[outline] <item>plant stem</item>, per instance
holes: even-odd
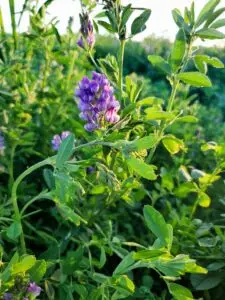
[[[171,112],[173,108],[174,102],[174,101],[176,97],[177,90],[180,82],[181,81],[176,78],[176,74],[174,78],[173,77],[173,82],[171,94],[169,99],[166,111],[169,112]],[[155,145],[151,150],[148,156],[146,161],[149,163],[150,163],[160,142],[162,137],[163,137],[164,131],[167,126],[167,122],[165,121],[163,122],[161,122],[158,135],[158,140]],[[179,73],[184,71],[187,65],[192,52],[192,46],[193,40],[191,39],[189,44],[188,45],[187,53],[186,58],[184,61],[183,65],[178,73]]]
[[[174,79],[174,81],[172,89],[171,95],[168,102],[167,111],[170,112],[171,112],[171,111],[173,107],[174,101],[176,96],[178,85],[179,87],[179,80]]]
[[[91,52],[89,50],[88,54],[91,60],[91,61],[95,67],[97,69],[95,70],[100,70],[100,69],[95,60]]]
[[[15,217],[15,220],[21,225],[22,231],[20,237],[20,241],[22,255],[26,253],[26,247],[24,235],[22,226],[21,221],[21,216],[20,211],[18,206],[17,197],[17,189],[22,180],[28,175],[37,169],[44,166],[45,165],[52,165],[53,160],[51,159],[53,158],[49,158],[36,164],[32,166],[25,171],[17,178],[13,184],[12,189],[11,199],[12,201]]]
[[[14,166],[13,161],[14,163],[15,149],[16,151],[17,144],[13,144],[10,155],[9,168],[9,187],[10,191],[13,184],[14,180]]]
[[[120,51],[118,60],[119,68],[119,77],[118,81],[120,96],[120,100],[122,103],[123,95],[123,71],[124,57],[125,45],[126,41],[123,39],[121,40],[120,41]],[[125,107],[125,102],[124,105]]]

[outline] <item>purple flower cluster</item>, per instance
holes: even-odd
[[[38,297],[41,293],[41,288],[34,282],[30,282],[26,289],[26,297],[23,297],[23,300],[36,299],[36,297]],[[3,296],[3,300],[10,300],[17,299],[17,296],[16,299],[12,293],[5,293]]]
[[[107,122],[112,124],[118,122],[120,118],[118,114],[117,114],[120,107],[119,102],[115,98],[114,91],[105,75],[99,73],[93,72],[91,81],[86,75],[79,84],[79,88],[75,92],[75,96],[79,98],[78,103],[78,107],[81,112],[79,117],[88,123],[84,127],[88,131],[92,131],[100,128],[104,128]]]
[[[77,40],[77,45],[82,48],[85,49],[91,50],[93,47],[95,43],[95,39],[94,30],[91,20],[89,18],[88,14],[82,14],[84,15],[80,15],[81,28],[80,31],[81,35],[78,41]]]
[[[54,135],[53,138],[51,142],[52,142],[52,146],[53,150],[58,151],[59,148],[63,140],[69,136],[71,132],[69,131],[65,131],[60,134],[62,135]]]
[[[5,293],[3,297],[3,300],[12,300],[13,298],[13,294],[9,293]]]
[[[41,291],[41,288],[34,282],[30,282],[28,288],[27,287],[27,292],[31,295],[33,296],[31,297],[36,297],[40,295]]]
[[[5,146],[5,140],[2,134],[1,133],[0,131],[0,151],[3,150],[4,150]]]

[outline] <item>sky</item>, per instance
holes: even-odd
[[[169,38],[171,40],[173,40],[175,36],[177,31],[177,27],[172,18],[171,11],[175,8],[179,8],[181,11],[186,6],[190,7],[192,0],[122,0],[122,3],[125,5],[129,3],[133,3],[133,6],[151,8],[152,10],[152,14],[147,24],[147,28],[145,32],[137,36],[136,39],[141,40],[146,37],[153,34],[157,36]],[[67,26],[68,20],[70,16],[74,16],[74,31],[78,32],[79,28],[79,17],[80,7],[79,0],[56,0],[48,7],[48,14],[47,18],[50,19],[56,16],[59,21],[57,25],[60,33],[64,33]],[[4,21],[7,31],[11,31],[10,16],[9,11],[8,0],[0,0],[0,7],[2,8],[2,12]],[[20,31],[24,31],[27,29],[29,20],[26,14],[23,19],[20,27]],[[219,41],[212,41],[204,43],[208,46],[217,45],[221,46],[225,46],[225,40]],[[196,8],[197,12],[199,12],[200,8],[203,7],[207,0],[195,0]],[[19,12],[23,6],[24,0],[15,0],[16,12]],[[221,0],[220,6],[225,6],[225,0]],[[39,0],[41,5],[45,0]],[[225,33],[225,27],[222,31]],[[222,17],[225,18],[225,15]]]

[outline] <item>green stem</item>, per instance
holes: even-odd
[[[97,69],[95,70],[100,70],[100,69],[95,60],[91,52],[88,52],[89,57],[91,60],[91,61],[95,67]]]
[[[170,112],[171,112],[173,107],[174,101],[176,97],[177,90],[179,85],[179,80],[174,79],[174,81],[172,89],[171,95],[168,102],[167,111]]]
[[[36,164],[29,168],[25,171],[17,178],[12,187],[12,191],[11,198],[15,216],[15,220],[20,223],[22,230],[20,237],[21,250],[22,254],[25,254],[26,252],[26,247],[24,235],[21,220],[21,216],[20,211],[18,206],[17,195],[17,190],[19,185],[25,177],[37,169],[44,166],[45,165],[52,165],[53,160],[51,159],[53,158],[49,158]]]
[[[14,182],[14,163],[13,165],[14,160],[15,152],[17,145],[18,144],[13,144],[10,155],[9,168],[9,188],[11,191],[11,188]]]
[[[120,100],[122,103],[123,95],[123,71],[124,57],[125,45],[126,41],[124,40],[120,40],[120,51],[118,60],[119,68],[119,77],[118,81],[120,96]],[[124,105],[125,107],[125,102]]]
[[[160,142],[162,137],[163,137],[164,131],[166,128],[168,124],[165,120],[164,122],[161,122],[158,135],[158,140],[155,145],[151,150],[148,156],[146,161],[149,163],[151,162],[157,148]],[[173,108],[174,103],[176,96],[177,90],[180,82],[181,81],[176,78],[176,74],[173,80],[173,84],[171,94],[168,103],[166,111],[169,112],[171,112]],[[182,67],[179,72],[184,72],[185,69],[187,65],[192,52],[192,45],[193,41],[192,38],[188,46],[187,55]]]

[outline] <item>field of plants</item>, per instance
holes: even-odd
[[[32,300],[36,299],[63,300],[103,300],[132,299],[155,300],[189,300],[193,299],[220,300],[225,298],[225,76],[225,49],[215,47],[209,48],[196,46],[201,41],[225,39],[224,29],[225,25],[223,1],[215,0],[204,1],[200,12],[195,10],[195,1],[182,12],[175,8],[171,13],[178,28],[173,43],[163,38],[159,39],[153,35],[140,42],[132,40],[146,29],[147,23],[151,16],[151,9],[133,6],[132,1],[126,7],[121,0],[81,0],[80,29],[79,34],[73,32],[73,18],[69,19],[66,34],[59,34],[56,17],[50,22],[46,20],[47,12],[54,0],[47,0],[42,6],[36,1],[25,0],[22,11],[18,13],[15,9],[15,0],[8,0],[11,15],[12,33],[6,32],[4,16],[0,9],[0,300]],[[29,13],[29,30],[19,34],[19,22]],[[103,27],[109,33],[102,37],[98,30]]]

